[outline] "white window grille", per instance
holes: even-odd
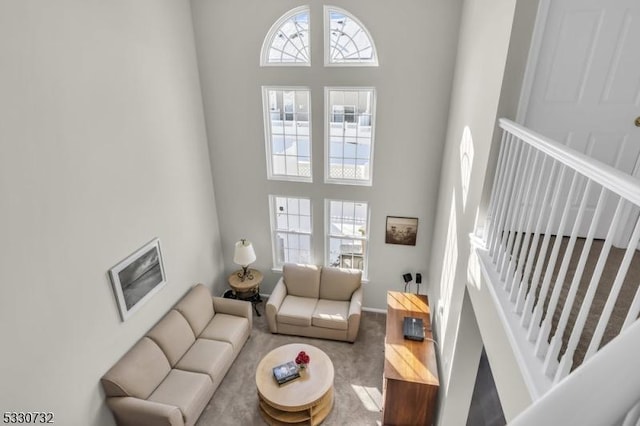
[[[313,263],[311,248],[312,232],[312,223],[311,202],[309,198],[278,196],[270,195],[270,202],[271,226],[272,232],[273,264],[275,269],[280,269],[284,263]]]
[[[325,265],[362,270],[364,276],[366,275],[369,211],[367,203],[363,202],[335,200],[325,200],[326,232],[326,256]]]
[[[263,87],[263,100],[268,179],[287,180],[307,182],[312,182],[311,141],[311,128],[310,91],[306,88],[285,88]]]
[[[325,119],[326,124],[325,139],[325,182],[330,183],[364,185],[370,186],[372,182],[372,172],[375,114],[375,90],[371,88],[326,88],[325,97],[326,112]]]
[[[325,6],[325,47],[325,66],[378,66],[377,54],[373,40],[368,31],[362,23],[350,13],[342,9],[333,7]]]
[[[308,6],[304,6],[294,9],[286,13],[272,26],[264,40],[261,51],[261,66],[310,66],[310,46],[309,42],[310,26],[310,15]]]

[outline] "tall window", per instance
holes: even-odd
[[[327,241],[326,248],[326,265],[362,270],[364,275],[366,270],[369,214],[367,203],[363,202],[335,200],[325,200]]]
[[[296,81],[302,86],[274,86],[263,86],[262,91],[267,169],[268,180],[303,182],[302,186],[286,184],[285,188],[296,188],[303,193],[319,194],[309,185],[313,178],[311,99],[311,88],[322,84],[318,67],[345,67],[378,66],[378,56],[371,34],[357,18],[345,10],[331,6],[323,6],[323,30],[312,33],[310,6],[301,6],[284,13],[271,27],[263,41],[260,59],[260,66],[311,66],[311,45],[320,46],[321,36],[324,43],[324,64],[317,64],[313,73],[297,74]],[[324,183],[329,184],[372,186],[376,95],[375,89],[370,87],[325,87],[323,112],[317,111],[316,122],[324,118],[323,132],[316,128],[316,134],[324,133]],[[326,232],[324,244],[325,264],[361,270],[366,276],[369,208],[367,202],[325,200],[324,220]],[[274,269],[280,269],[284,263],[314,263],[312,252],[312,231],[311,198],[289,196],[285,191],[285,195],[269,195],[269,201]],[[354,188],[339,188],[333,185],[333,189],[343,193],[356,192]],[[277,73],[278,78],[287,78],[285,74]]]
[[[365,185],[372,185],[372,164],[374,135],[375,109],[375,92],[373,88],[327,88],[325,95],[326,113],[325,120],[327,124],[325,149],[326,153],[326,161],[325,182],[330,183],[335,183]]]
[[[293,197],[278,196],[270,195],[270,205],[274,268],[280,269],[284,263],[313,263],[311,252],[312,224],[311,205],[310,199]]]
[[[311,182],[312,178],[311,151],[311,141],[310,128],[311,124],[310,105],[310,91],[305,88],[283,88],[263,87],[263,93],[265,135],[267,158],[268,179],[291,180],[296,181]]]
[[[377,53],[372,38],[367,30],[361,22],[347,11],[333,7],[325,6],[325,65],[330,66],[378,66]]]
[[[300,66],[310,66],[309,23],[309,8],[304,6],[292,10],[283,15],[271,28],[264,40],[261,52],[261,66],[277,65]]]

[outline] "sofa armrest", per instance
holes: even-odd
[[[280,278],[273,290],[266,304],[265,310],[268,322],[269,328],[272,333],[277,333],[277,324],[276,317],[282,303],[287,294],[287,290],[283,278]]]
[[[249,322],[249,329],[252,330],[252,307],[251,302],[234,299],[229,299],[216,296],[212,297],[213,301],[214,310],[216,314],[219,313],[242,317],[246,317]]]
[[[114,414],[118,425],[124,426],[145,425],[174,426],[184,426],[184,422],[182,414],[179,408],[174,406],[132,397],[110,397],[106,399],[107,404]]]
[[[351,300],[349,308],[347,341],[354,342],[357,336],[359,328],[361,316],[362,306],[363,293],[363,289],[362,284],[353,294]]]

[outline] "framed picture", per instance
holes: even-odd
[[[385,243],[392,244],[408,245],[415,246],[416,244],[417,231],[418,227],[418,218],[405,217],[387,216],[386,221]]]
[[[109,274],[117,301],[122,321],[127,319],[166,284],[166,279],[159,239],[155,238],[109,270]]]

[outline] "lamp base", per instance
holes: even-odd
[[[248,280],[252,280],[255,278],[254,277],[250,271],[250,270],[247,265],[246,267],[242,267],[243,269],[237,273],[237,275],[241,280],[241,282],[244,282],[247,278]]]

